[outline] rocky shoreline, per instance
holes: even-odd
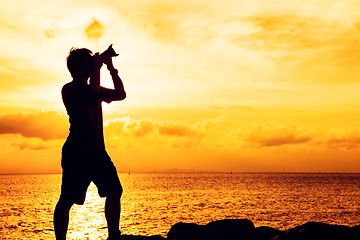
[[[283,231],[274,228],[263,226],[259,227],[255,227],[251,221],[246,219],[226,219],[222,220],[214,221],[204,225],[200,225],[193,223],[184,223],[180,222],[172,226],[168,233],[166,238],[158,235],[154,236],[140,236],[124,235],[122,240],[360,240],[360,225],[352,227],[341,225],[335,225],[317,222],[309,222],[299,226]]]

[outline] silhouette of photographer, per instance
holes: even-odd
[[[112,57],[117,56],[111,44],[108,49],[101,54],[97,53],[93,54],[89,49],[83,48],[72,48],[67,58],[67,66],[72,76],[73,80],[63,86],[62,91],[63,102],[69,115],[70,129],[68,137],[62,148],[62,157],[61,164],[63,171],[62,177],[61,194],[54,212],[54,225],[56,240],[65,240],[69,221],[69,212],[74,203],[80,205],[84,203],[88,186],[92,181],[97,186],[100,197],[106,197],[105,206],[105,215],[108,227],[109,236],[108,239],[113,240],[121,239],[121,234],[119,229],[120,211],[120,200],[122,193],[122,187],[118,177],[116,169],[105,149],[103,133],[102,102],[108,103],[125,99],[126,95],[122,81],[112,63]],[[112,78],[114,85],[114,89],[108,89],[100,86],[100,68],[105,64]]]

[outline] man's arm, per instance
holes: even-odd
[[[110,56],[106,55],[105,57],[104,55],[104,63],[106,64],[112,78],[114,86],[114,90],[106,89],[106,96],[104,96],[104,100],[109,103],[109,102],[113,101],[122,100],[126,98],[126,93],[124,89],[123,83],[120,77],[119,77],[117,69],[115,69],[112,62],[112,58]]]

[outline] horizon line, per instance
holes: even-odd
[[[325,174],[360,174],[360,172],[341,172],[311,171],[307,172],[285,171],[213,171],[191,170],[161,170],[163,171],[157,170],[153,170],[149,171],[119,171],[116,173],[121,174],[130,174],[128,175],[135,174],[226,174],[230,175],[235,174],[320,174],[318,175]],[[32,172],[34,173],[28,172],[30,173],[23,172],[20,172],[16,173],[0,173],[0,175],[43,175],[58,174],[62,174],[62,172]]]

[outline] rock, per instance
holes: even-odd
[[[226,219],[222,220],[211,222],[205,226],[204,230],[206,233],[207,238],[204,239],[230,239],[228,240],[236,239],[238,240],[247,239],[250,235],[255,229],[255,228],[254,224],[250,221],[245,219]]]
[[[165,238],[159,235],[151,236],[142,236],[124,235],[122,240],[360,240],[360,225],[352,227],[340,225],[335,225],[316,222],[309,222],[299,226],[290,229],[286,231],[281,231],[274,228],[263,226],[255,228],[254,224],[250,220],[242,219],[223,219],[225,220],[214,221],[204,225],[200,225],[193,223],[186,223],[180,222],[173,225]]]
[[[360,239],[360,225],[356,225],[358,226],[351,227],[350,232],[351,235],[353,236],[357,236],[357,239]]]
[[[249,239],[250,234],[255,230],[254,224],[250,221],[245,219],[226,219],[222,220],[216,221],[211,222],[206,225],[199,225],[195,224],[183,223],[175,224],[170,230],[168,234],[167,239],[172,240],[213,240],[218,239],[235,240],[245,240]]]
[[[280,234],[271,240],[322,240],[320,239],[329,240],[350,240],[354,239],[351,235],[350,227],[346,226],[338,225],[333,225],[324,223],[314,222],[309,222],[302,225],[298,226]],[[360,239],[359,237],[355,239]]]
[[[179,222],[172,226],[167,235],[167,239],[185,239],[190,233],[190,235],[196,232],[200,231],[203,226],[193,223],[187,223]]]
[[[252,235],[252,240],[269,240],[281,234],[283,232],[279,230],[274,228],[263,226],[262,226],[260,227],[255,228],[255,230]]]
[[[165,238],[159,235],[149,236],[144,236],[128,235],[122,235],[122,239],[125,240],[165,240]]]

